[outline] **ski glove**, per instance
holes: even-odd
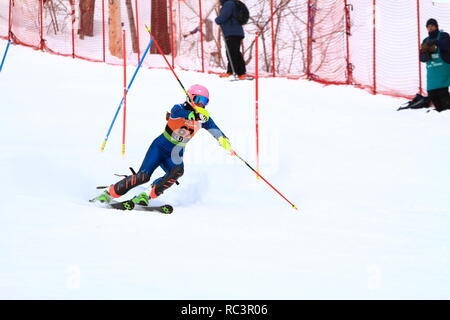
[[[222,136],[223,137],[219,137],[218,139],[220,146],[224,148],[227,151],[232,151],[232,147],[230,142],[226,137]]]
[[[196,113],[196,117],[198,121],[203,122],[207,122],[209,119],[209,112],[205,109],[201,107],[195,106],[194,109]]]
[[[421,53],[433,53],[437,52],[437,41],[433,40],[429,40],[425,42],[424,42],[421,47]]]

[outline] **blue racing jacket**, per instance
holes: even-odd
[[[193,108],[186,102],[183,104],[177,104],[172,108],[163,134],[157,138],[158,142],[164,149],[169,150],[173,149],[176,146],[184,147],[194,136],[201,128],[206,129],[215,139],[219,139],[221,137],[226,137],[225,135],[215,123],[211,117],[207,122],[202,123],[197,119]]]

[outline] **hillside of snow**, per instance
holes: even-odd
[[[260,173],[300,209],[294,209],[235,157],[228,155],[206,131],[199,132],[186,148],[184,175],[179,186],[173,186],[153,203],[171,203],[176,210],[170,215],[137,211],[125,212],[96,207],[87,201],[99,193],[95,186],[111,184],[119,180],[114,174],[129,174],[129,166],[137,170],[150,144],[164,129],[166,111],[184,100],[184,93],[169,70],[140,70],[128,96],[126,156],[121,157],[122,113],[118,116],[104,153],[100,148],[123,93],[123,68],[60,57],[12,45],[0,76],[1,104],[0,129],[0,299],[450,299],[450,275],[450,112],[395,111],[404,99],[372,95],[356,88],[341,86],[324,86],[312,82],[279,78],[260,79]],[[214,120],[230,139],[235,150],[254,167],[255,163],[255,132],[254,81],[231,82],[213,75],[176,70],[185,87],[197,83],[209,87],[211,101],[208,108]],[[146,189],[146,185],[129,192],[127,198]],[[6,41],[0,41],[0,54],[4,52]],[[127,73],[130,80],[135,68],[130,66]],[[159,168],[151,179],[163,175]]]

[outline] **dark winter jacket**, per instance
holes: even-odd
[[[439,49],[440,49],[440,53],[442,58],[446,63],[450,64],[450,36],[448,33],[436,30],[430,33],[428,37],[423,40],[422,45],[422,49],[425,44],[436,44]],[[430,58],[429,53],[421,51],[420,56],[420,62],[427,62]],[[441,39],[437,40],[439,32],[440,32],[440,38]]]
[[[241,26],[236,17],[236,5],[234,0],[220,0],[222,7],[220,11],[220,15],[215,19],[216,24],[221,25],[223,33],[225,37],[234,36],[239,36],[243,38],[245,37],[242,25]]]

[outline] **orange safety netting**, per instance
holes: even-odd
[[[418,46],[426,34],[425,21],[433,16],[445,30],[450,21],[450,4],[436,3],[431,0],[264,0],[244,0],[250,10],[251,20],[244,27],[246,36],[241,46],[249,73],[254,73],[255,57],[259,58],[259,74],[263,76],[281,76],[293,78],[306,78],[326,84],[352,84],[374,92],[402,96],[411,96],[420,91],[426,90],[426,73],[423,65],[418,62]],[[148,25],[172,65],[179,68],[204,72],[223,72],[226,68],[226,57],[223,37],[214,20],[217,15],[217,0],[12,0],[0,0],[0,37],[11,40],[15,43],[47,51],[56,54],[113,64],[122,64],[122,29],[126,34],[126,63],[137,65],[151,39],[144,26]],[[143,64],[151,68],[167,67],[155,47]],[[258,31],[259,37],[259,52],[255,53],[255,35]]]

